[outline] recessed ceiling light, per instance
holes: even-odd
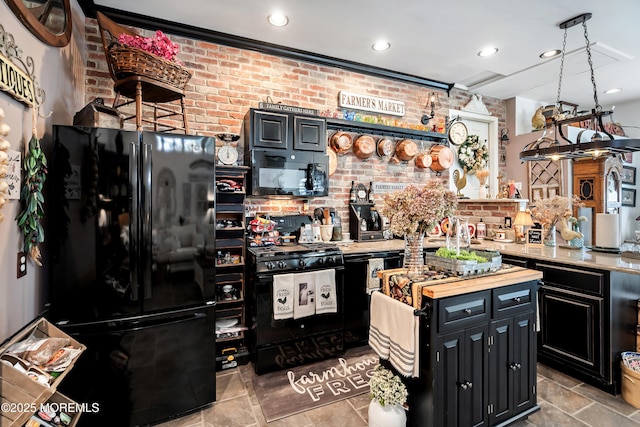
[[[620,88],[613,88],[608,90],[607,90],[603,93],[608,94],[612,94],[617,93],[622,91],[622,89]]]
[[[549,50],[544,52],[539,55],[540,58],[549,58],[557,56],[560,54],[561,54],[561,50],[555,49],[551,50]]]
[[[483,48],[483,49],[477,53],[478,56],[483,57],[491,56],[497,53],[498,52],[498,48],[492,47]]]
[[[268,16],[268,22],[272,25],[278,27],[283,27],[287,25],[289,21],[288,17],[285,15],[281,13],[277,12],[278,13],[273,13]]]
[[[372,45],[372,49],[376,51],[381,51],[388,50],[390,47],[391,46],[389,42],[388,41],[380,40],[381,41],[377,41]]]

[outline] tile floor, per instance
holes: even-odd
[[[366,427],[369,396],[365,394],[270,423],[266,423],[252,386],[253,370],[250,364],[218,373],[217,378],[217,402],[202,411],[162,424],[157,427],[266,427],[332,427],[337,426]],[[613,396],[538,363],[538,403],[542,410],[512,426],[517,427],[557,427],[561,426],[622,427],[640,427],[640,411],[625,402],[620,395]]]

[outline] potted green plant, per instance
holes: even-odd
[[[369,406],[368,415],[368,423],[369,427],[404,427],[406,424],[406,404],[408,393],[406,387],[400,378],[390,370],[379,364],[375,369],[369,382],[372,399]]]

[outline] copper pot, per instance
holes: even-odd
[[[387,157],[393,154],[394,148],[394,142],[388,138],[384,137],[377,141],[376,147],[376,151],[378,156],[383,157]]]
[[[443,171],[449,168],[453,165],[454,159],[454,154],[452,150],[448,147],[443,145],[435,145],[431,147],[430,154],[432,159],[432,163],[430,167],[432,170],[438,172]]]
[[[424,152],[417,155],[415,161],[416,167],[424,169],[431,167],[432,163],[432,158],[430,154]]]
[[[351,148],[353,143],[351,135],[346,132],[340,131],[333,134],[330,138],[329,145],[334,149],[336,153],[341,154],[348,152]]]
[[[327,149],[327,154],[329,157],[329,176],[333,175],[335,172],[337,168],[337,155],[333,148],[329,147]]]
[[[418,149],[416,143],[409,139],[404,139],[397,143],[395,150],[395,153],[398,159],[402,161],[407,161],[411,160],[416,156]]]
[[[363,160],[368,158],[372,156],[376,148],[375,141],[371,136],[367,135],[363,135],[358,137],[353,145],[353,151],[356,157]]]

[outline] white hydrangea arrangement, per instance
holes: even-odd
[[[478,135],[469,135],[461,145],[458,151],[458,160],[460,165],[466,173],[472,175],[481,170],[486,168],[489,157],[488,148],[486,142],[480,142]]]
[[[381,365],[378,365],[375,369],[373,375],[369,381],[371,397],[377,400],[382,406],[389,405],[399,405],[406,409],[406,402],[408,394],[406,387],[402,382],[401,379],[388,369]]]

